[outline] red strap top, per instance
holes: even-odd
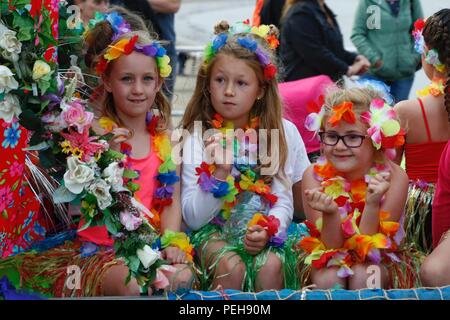
[[[140,190],[136,192],[135,197],[148,208],[150,208],[156,186],[156,181],[155,177],[161,161],[154,150],[152,149],[150,153],[147,157],[140,159],[136,159],[129,157],[128,160],[132,168],[140,173],[139,178],[133,182],[140,184]],[[109,235],[106,226],[94,226],[78,232],[78,237],[83,241],[87,241],[92,242],[98,245],[111,246],[114,244],[114,240]],[[82,219],[80,222],[79,229],[85,223]]]
[[[406,171],[410,180],[415,180],[419,179],[431,183],[435,183],[437,180],[437,176],[439,165],[439,161],[442,153],[447,143],[447,141],[432,142],[429,126],[422,100],[418,99],[420,105],[427,133],[427,142],[425,143],[405,144]]]

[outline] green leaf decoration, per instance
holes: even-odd
[[[123,175],[124,178],[131,179],[135,179],[139,177],[138,173],[136,171],[129,169],[125,169]]]
[[[54,192],[53,197],[53,201],[58,204],[59,203],[68,203],[72,201],[77,198],[77,195],[70,192],[65,186],[61,186]]]
[[[129,256],[128,258],[129,262],[128,266],[132,272],[136,273],[137,272],[139,268],[140,262],[139,258],[136,256]]]

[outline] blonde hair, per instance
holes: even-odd
[[[105,39],[111,39],[114,34],[112,27],[108,22],[104,21],[96,24],[92,30],[90,30],[89,35],[86,39],[87,51],[89,54],[86,61],[89,68],[93,70],[101,57],[106,53],[108,46],[112,44],[111,41],[105,41]],[[161,90],[158,90],[152,107],[158,110],[161,117],[157,127],[157,131],[163,131],[171,128],[171,107],[168,100]],[[126,128],[133,134],[133,128],[128,128],[118,116],[114,104],[113,93],[106,92],[103,87],[103,91],[105,95],[103,99],[96,110],[99,117],[105,116],[113,120],[118,126]],[[151,44],[154,40],[147,31],[141,30],[136,30],[124,34],[115,39],[115,42],[125,39],[130,39],[137,34],[138,38],[136,44],[143,46]],[[104,71],[107,77],[110,73],[115,61],[108,62],[108,68]],[[158,81],[163,81],[158,72]]]
[[[193,95],[188,104],[181,122],[181,126],[192,133],[195,121],[201,121],[208,129],[211,128],[210,122],[216,112],[212,106],[209,89],[211,77],[211,72],[219,56],[229,56],[242,60],[254,71],[260,85],[264,90],[264,94],[261,99],[256,101],[251,111],[251,117],[259,117],[259,129],[268,129],[268,152],[271,157],[279,160],[274,167],[283,169],[287,158],[287,145],[282,122],[282,104],[279,97],[278,87],[278,83],[276,79],[268,80],[264,78],[263,68],[255,53],[250,51],[238,44],[237,39],[244,36],[250,36],[258,42],[258,46],[264,49],[269,55],[273,64],[275,64],[273,54],[266,44],[265,40],[253,34],[236,34],[229,36],[227,42],[209,62],[204,61],[198,71],[196,84]],[[276,150],[271,150],[271,129],[279,129],[279,155]],[[228,26],[224,21],[215,26],[216,34],[226,32]]]

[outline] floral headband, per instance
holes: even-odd
[[[153,42],[152,44],[143,46],[135,43],[138,41],[138,35],[134,35],[131,39],[122,39],[113,44],[109,45],[104,55],[100,57],[100,59],[95,68],[96,73],[99,75],[103,73],[106,69],[109,62],[118,58],[123,54],[128,55],[134,51],[142,53],[147,56],[155,58],[159,72],[160,76],[164,78],[168,77],[172,70],[171,66],[169,65],[170,59],[166,54],[166,50],[157,42]]]
[[[206,63],[208,64],[221,48],[226,44],[229,35],[240,34],[254,34],[266,40],[271,49],[276,49],[279,44],[277,37],[271,33],[271,27],[267,25],[261,25],[258,27],[251,27],[248,20],[237,23],[231,27],[228,33],[221,33],[213,37],[212,41],[207,46],[204,54]],[[241,46],[256,54],[257,58],[264,70],[264,75],[265,79],[270,80],[276,76],[277,69],[271,62],[269,54],[262,48],[258,46],[258,42],[249,35],[237,38],[237,43]]]
[[[389,152],[398,147],[404,144],[404,132],[401,128],[396,116],[394,109],[387,104],[383,99],[372,99],[370,106],[369,111],[363,112],[360,116],[361,121],[369,126],[367,133],[370,137],[375,148],[378,150],[382,148]],[[309,131],[318,132],[322,126],[327,107],[324,103],[324,96],[319,96],[319,105],[312,101],[308,105],[308,111],[310,112],[305,121],[305,126]],[[327,121],[332,127],[336,126],[343,120],[351,124],[355,124],[356,120],[352,102],[345,101],[338,105],[332,107],[332,115]]]
[[[85,32],[83,36],[87,36],[89,32],[93,29],[96,24],[103,21],[108,21],[111,26],[113,30],[113,36],[111,40],[113,42],[117,40],[122,34],[128,33],[132,31],[130,25],[126,21],[120,14],[115,11],[107,14],[96,12],[94,18],[90,20]]]
[[[423,31],[425,24],[425,20],[419,18],[414,24],[414,29],[412,33],[415,43],[414,47],[416,51],[420,54],[424,54],[425,50],[425,43],[423,35]],[[433,65],[436,70],[442,73],[445,73],[445,65],[439,60],[438,56],[438,52],[434,49],[430,49],[426,54],[425,61],[429,64]]]

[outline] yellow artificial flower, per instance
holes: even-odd
[[[41,60],[37,60],[34,64],[32,73],[32,77],[35,81],[40,79],[49,73],[51,70],[50,66],[45,62]]]

